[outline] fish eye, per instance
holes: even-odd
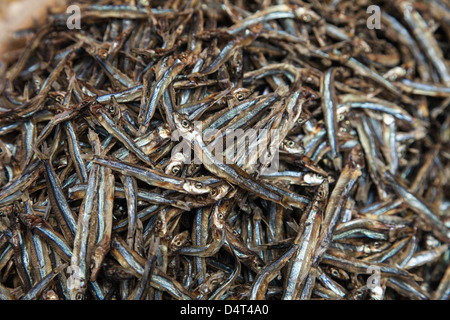
[[[201,182],[197,182],[196,181],[195,186],[197,189],[200,189],[204,186],[203,185]]]
[[[287,144],[288,144],[289,147],[294,147],[295,146],[295,142],[293,140],[289,140]]]
[[[75,300],[84,300],[84,298],[82,294],[81,293],[77,293],[75,297]]]
[[[55,98],[58,103],[62,103],[63,102],[63,98],[60,96],[58,96]]]
[[[238,100],[240,100],[244,99],[244,95],[242,93],[238,93],[240,94],[236,94],[238,95],[236,96]]]
[[[116,110],[115,106],[114,105],[110,105],[108,108],[108,111],[112,114],[114,114]]]
[[[190,122],[187,120],[185,119],[181,121],[181,123],[182,127],[187,128],[190,126]]]
[[[219,219],[223,219],[224,217],[222,213],[219,213],[218,216]]]
[[[174,166],[171,171],[172,171],[173,174],[177,174],[180,170],[180,167],[178,166]]]
[[[336,277],[339,275],[339,272],[335,269],[332,270],[332,275]]]
[[[338,115],[338,120],[339,122],[344,120],[345,118],[346,117],[342,114]]]
[[[218,193],[216,189],[215,188],[211,190],[211,195],[214,196],[218,194],[216,193]]]

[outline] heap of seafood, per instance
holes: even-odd
[[[0,300],[31,299],[159,300],[176,299],[193,300],[406,299],[449,299],[450,290],[449,244],[450,126],[450,74],[449,70],[450,12],[447,1],[310,1],[290,0],[90,1],[67,2],[74,11],[50,11],[46,24],[16,33],[27,45],[2,56],[0,84]]]

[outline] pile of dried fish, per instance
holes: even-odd
[[[0,102],[0,299],[113,299],[124,300],[211,299],[448,299],[450,292],[449,242],[450,76],[449,69],[450,9],[443,1],[357,1],[243,0],[137,1],[70,1],[80,8],[81,28],[67,28],[73,16],[65,12],[51,12],[45,25],[18,33],[27,39],[27,47],[6,54],[1,65]],[[378,5],[380,16],[367,14],[368,5]],[[380,28],[371,28],[368,19],[380,19]]]

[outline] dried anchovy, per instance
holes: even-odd
[[[450,135],[449,8],[439,1],[404,0],[391,3],[372,1],[381,8],[381,28],[375,32],[368,27],[365,2],[334,1],[327,8],[318,1],[151,1],[132,2],[79,0],[66,2],[81,7],[81,29],[67,29],[68,14],[52,12],[43,25],[26,31],[32,35],[26,46],[3,57],[0,78],[0,300],[59,299],[181,300],[306,299],[449,299]]]

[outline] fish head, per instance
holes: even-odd
[[[287,138],[285,139],[284,139],[280,145],[280,150],[291,154],[304,154],[305,151],[303,146],[301,142],[297,142],[294,140]]]
[[[212,222],[217,229],[222,230],[224,229],[226,222],[226,217],[229,207],[229,202],[227,201],[223,202],[221,201],[214,207],[213,211]]]
[[[173,237],[169,244],[169,248],[174,252],[176,251],[187,243],[188,243],[189,233],[187,230],[180,233],[179,233]]]
[[[194,124],[190,121],[186,115],[175,112],[174,111],[173,116],[174,121],[176,128],[176,133],[180,135],[180,136],[189,140],[190,141],[192,140],[192,136],[194,132]]]
[[[312,173],[309,172],[305,173],[304,178],[305,182],[309,185],[319,185],[324,181],[324,177],[316,173]]]
[[[168,174],[176,175],[176,176],[180,174],[182,170],[183,166],[182,162],[181,164],[177,162],[169,162],[165,169],[165,173]]]
[[[225,183],[214,187],[212,187],[210,194],[211,199],[218,201],[219,200],[223,198],[227,195],[231,188],[231,187],[229,184]]]
[[[183,189],[187,191],[188,193],[193,194],[203,194],[210,193],[211,191],[211,187],[205,184],[200,181],[192,179],[187,179],[185,183],[183,185]]]
[[[181,152],[176,152],[178,153],[173,154],[169,160],[165,168],[165,173],[168,174],[177,175],[181,174],[181,172],[183,168],[186,161],[186,159],[185,155]]]
[[[235,88],[231,90],[231,94],[239,101],[241,101],[249,97],[250,95],[253,91],[249,89],[245,88]]]
[[[342,280],[349,280],[350,277],[349,276],[347,272],[339,268],[332,267],[330,266],[327,271],[331,276],[337,279]]]
[[[217,272],[210,274],[206,274],[206,278],[204,282],[194,289],[194,293],[197,295],[204,296],[209,294],[222,283],[225,278],[225,273],[222,271],[217,271]]]

